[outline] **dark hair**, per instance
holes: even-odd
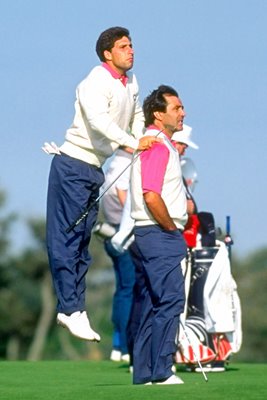
[[[101,33],[96,43],[96,52],[100,60],[103,62],[105,61],[104,52],[106,50],[110,51],[113,47],[116,40],[120,39],[125,36],[129,38],[131,41],[129,30],[125,28],[121,27],[111,27]]]
[[[154,112],[159,111],[164,112],[166,111],[167,101],[165,97],[166,96],[174,96],[179,97],[179,96],[176,90],[169,86],[165,85],[160,85],[157,89],[153,90],[145,99],[143,103],[143,110],[145,118],[145,127],[146,127],[154,123]]]

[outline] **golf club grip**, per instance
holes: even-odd
[[[70,233],[84,218],[86,218],[90,210],[88,209],[82,213],[66,230],[66,233]]]

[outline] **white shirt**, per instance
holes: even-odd
[[[102,166],[106,159],[111,156],[116,149],[121,145],[129,146],[135,150],[138,146],[138,140],[143,134],[144,119],[142,109],[139,103],[139,89],[135,76],[131,73],[127,73],[129,79],[125,87],[120,80],[115,78],[102,66],[96,66],[89,74],[79,85],[76,91],[75,114],[72,126],[67,130],[64,144],[60,147],[60,151],[70,156],[81,160],[98,167]]]

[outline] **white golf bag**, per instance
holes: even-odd
[[[198,360],[206,367],[206,371],[223,371],[225,362],[229,360],[230,355],[239,351],[242,343],[241,310],[240,302],[237,290],[237,286],[232,276],[228,251],[224,242],[216,240],[215,246],[209,247],[203,247],[199,244],[195,247],[188,250],[188,254],[183,267],[185,279],[186,295],[186,302],[185,311],[181,318],[182,323],[179,330],[179,334],[177,339],[178,349],[175,360],[178,364],[183,364],[188,365],[189,369],[198,371]]]

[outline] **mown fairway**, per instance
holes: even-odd
[[[1,370],[0,377],[0,400],[7,400],[60,400],[132,400],[153,400],[166,399],[189,400],[193,399],[214,400],[220,399],[235,400],[267,399],[267,364],[230,364],[226,372],[220,373],[209,373],[207,384],[200,373],[177,372],[184,379],[185,385],[151,386],[132,385],[131,376],[126,365],[114,363],[107,361],[72,361],[10,362],[2,361],[0,365]]]

